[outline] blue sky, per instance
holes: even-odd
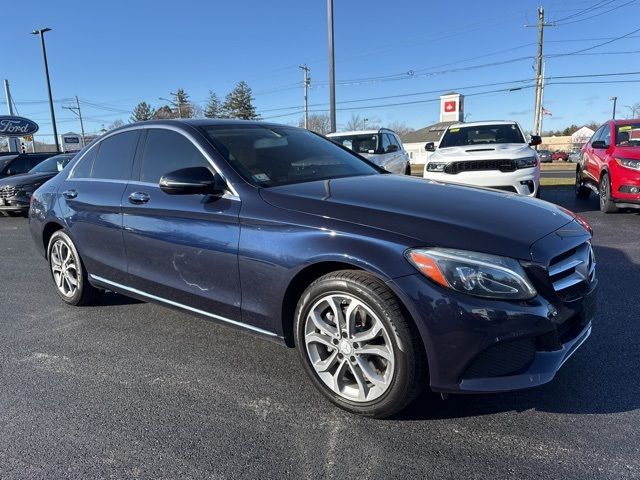
[[[264,117],[283,123],[297,122],[301,115],[302,73],[297,66],[306,62],[311,69],[312,86],[309,96],[312,111],[328,110],[326,0],[218,1],[119,1],[104,2],[35,0],[26,7],[14,3],[4,6],[0,42],[5,46],[0,64],[0,77],[9,79],[19,113],[40,123],[42,134],[51,132],[39,39],[28,32],[43,26],[52,27],[46,38],[59,132],[80,131],[73,113],[61,107],[77,94],[82,102],[87,132],[94,132],[118,119],[128,121],[132,108],[141,100],[160,107],[159,99],[182,86],[196,103],[204,103],[211,89],[222,98],[241,79],[253,88],[257,110]],[[527,129],[531,127],[533,100],[532,80],[538,30],[524,26],[536,22],[537,1],[463,1],[457,2],[353,0],[335,0],[335,26],[337,102],[339,126],[355,114],[387,124],[398,120],[416,128],[438,121],[438,95],[454,89],[466,94],[466,111],[469,121],[497,118],[517,119]],[[545,29],[546,76],[552,77],[640,71],[640,31],[597,48],[592,47],[637,30],[640,16],[640,0],[548,0],[543,3],[548,21],[558,20],[558,26]],[[626,105],[640,102],[640,74],[636,75],[548,80],[544,105],[554,115],[545,118],[545,129],[609,119],[612,95],[618,96],[619,114],[627,115]],[[561,82],[630,80],[634,82],[611,84],[556,84]],[[581,54],[551,56],[587,49]],[[520,86],[521,90],[496,92]]]

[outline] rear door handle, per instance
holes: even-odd
[[[129,199],[130,203],[135,204],[144,204],[148,202],[150,198],[150,197],[147,193],[143,192],[134,192],[129,195]]]
[[[74,199],[77,197],[78,193],[75,189],[70,189],[65,191],[61,194],[67,199]]]

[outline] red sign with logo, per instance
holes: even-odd
[[[454,101],[445,101],[444,104],[444,111],[448,113],[455,112],[456,110],[456,102]]]

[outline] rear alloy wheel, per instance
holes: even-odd
[[[582,178],[581,172],[579,168],[576,169],[575,188],[575,194],[577,198],[583,199],[587,199],[591,193],[590,189],[582,185]]]
[[[62,230],[57,230],[52,236],[49,242],[48,251],[49,264],[52,277],[56,287],[56,291],[63,301],[72,305],[86,305],[92,303],[99,298],[103,291],[92,286],[88,281],[87,274],[80,257],[70,237]]]
[[[357,271],[340,271],[325,275],[309,286],[300,299],[296,313],[296,345],[304,367],[316,387],[333,403],[350,412],[380,418],[390,416],[403,408],[419,394],[426,381],[426,363],[418,334],[393,293],[380,280],[368,273]]]
[[[609,176],[607,173],[603,173],[601,177],[599,189],[600,205],[600,211],[604,213],[615,213],[618,209],[615,204],[612,200],[611,195],[611,186]]]

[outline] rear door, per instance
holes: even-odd
[[[168,195],[159,188],[160,177],[168,172],[182,168],[201,166],[214,170],[196,144],[179,131],[150,127],[147,131],[142,153],[137,159],[139,178],[127,186],[123,199],[125,245],[128,259],[129,285],[168,303],[175,302],[181,306],[206,312],[226,319],[239,320],[241,295],[238,264],[239,220],[240,202],[237,197],[229,196],[218,197],[201,195]]]
[[[73,239],[89,273],[110,281],[120,282],[125,280],[127,267],[122,232],[122,197],[131,175],[140,130],[131,130],[110,135],[89,149],[71,172],[70,176],[59,188],[58,192],[61,211]]]

